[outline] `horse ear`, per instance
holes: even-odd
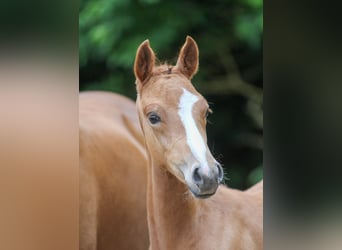
[[[186,41],[181,50],[178,58],[176,66],[184,75],[190,79],[192,78],[197,71],[199,62],[198,63],[199,52],[198,47],[196,43],[192,37],[188,36],[187,35],[186,40]]]
[[[143,84],[147,78],[149,78],[153,70],[153,69],[155,62],[155,56],[153,51],[150,46],[149,41],[150,40],[146,40],[138,47],[137,51],[134,66],[134,72],[137,79],[138,80],[136,84]]]

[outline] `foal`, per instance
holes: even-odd
[[[134,68],[138,95],[136,101],[140,123],[144,134],[149,163],[147,185],[147,206],[150,241],[150,249],[188,250],[193,249],[215,250],[224,249],[263,249],[262,226],[262,182],[250,190],[244,192],[227,188],[219,184],[223,178],[223,172],[221,166],[214,158],[208,148],[206,134],[206,117],[210,109],[206,100],[195,89],[190,81],[198,69],[198,48],[194,40],[188,36],[181,50],[175,66],[163,65],[155,66],[155,55],[147,40],[140,45],[137,51]]]
[[[146,205],[146,174],[147,158],[142,135],[136,110],[135,103],[127,98],[116,94],[103,92],[85,92],[79,94],[79,110],[80,184],[80,250],[105,250],[109,249],[132,250],[146,250],[149,246]]]

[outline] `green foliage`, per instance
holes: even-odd
[[[92,90],[97,89],[117,92],[133,98],[135,97],[134,77],[132,68],[137,48],[142,41],[149,39],[152,47],[160,59],[168,59],[170,63],[174,63],[179,49],[184,42],[186,35],[191,35],[198,43],[200,50],[200,70],[193,82],[209,101],[214,102],[215,117],[213,121],[215,125],[208,128],[208,133],[217,146],[216,151],[225,156],[222,160],[225,164],[226,171],[229,175],[232,166],[240,166],[236,170],[240,179],[234,186],[242,188],[259,178],[253,177],[247,177],[250,171],[262,163],[262,150],[257,147],[240,143],[238,138],[243,134],[253,133],[260,130],[246,112],[246,106],[251,96],[250,88],[243,92],[239,86],[231,88],[234,84],[231,76],[257,88],[262,88],[261,43],[263,25],[261,0],[216,0],[210,1],[150,0],[80,0],[79,31],[80,90]],[[238,155],[247,149],[248,154],[242,157],[234,157],[233,162],[227,160],[231,154]],[[257,136],[263,136],[258,131]],[[243,97],[236,100],[236,96]],[[229,103],[234,106],[228,108]]]
[[[247,181],[248,182],[247,185],[250,186],[258,182],[259,181],[263,178],[263,170],[262,166],[259,166],[254,169],[248,174]]]
[[[260,47],[260,33],[262,32],[263,22],[263,17],[262,13],[258,13],[257,15],[244,15],[240,17],[237,18],[236,26],[237,36],[240,40],[245,41],[249,44],[250,47],[256,48],[256,49]]]
[[[220,1],[210,1],[197,3],[197,1],[166,1],[148,0],[141,1],[127,0],[82,0],[79,20],[80,38],[80,64],[82,68],[91,60],[104,60],[109,68],[120,66],[127,68],[131,67],[137,46],[144,40],[149,38],[155,50],[162,54],[171,55],[171,48],[183,41],[186,34],[191,34],[205,43],[211,43],[215,38],[215,43],[229,44],[246,43],[254,47],[260,46],[260,35],[262,31],[262,2],[258,0]],[[211,49],[220,49],[221,45]]]

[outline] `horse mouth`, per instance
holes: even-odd
[[[196,189],[198,190],[193,190],[190,186],[189,189],[195,198],[202,199],[206,199],[212,196],[216,193],[216,189],[214,192],[208,193],[201,193],[199,189],[197,187]]]
[[[216,192],[214,192],[210,194],[202,194],[198,195],[194,194],[195,197],[201,199],[206,199],[214,195]]]

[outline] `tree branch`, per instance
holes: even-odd
[[[200,91],[206,94],[225,95],[229,95],[236,94],[244,96],[248,101],[247,110],[249,114],[260,128],[263,128],[263,113],[262,109],[263,99],[263,90],[255,86],[244,81],[242,78],[235,61],[231,53],[219,53],[218,57],[224,66],[226,70],[226,75],[220,79],[214,81],[204,86],[200,86]]]

